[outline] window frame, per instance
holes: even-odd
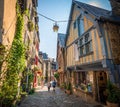
[[[84,24],[84,18],[82,14],[80,14],[80,15],[77,19],[78,31],[79,38],[85,31]],[[82,26],[81,24],[82,22]],[[82,28],[82,29],[81,30],[81,28]]]
[[[87,33],[87,34],[82,37],[78,40],[78,44],[79,56],[80,57],[84,56],[92,52],[93,52],[92,47],[92,40],[90,32]],[[86,47],[89,43],[88,49],[89,48],[87,52],[87,47]],[[82,47],[83,49],[82,54],[81,51]],[[84,38],[88,37],[87,40]]]

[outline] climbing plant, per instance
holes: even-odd
[[[6,60],[7,66],[6,75],[4,79],[3,84],[0,90],[0,104],[1,104],[0,106],[5,107],[3,106],[8,107],[10,107],[16,103],[17,99],[19,99],[19,96],[21,92],[22,91],[20,87],[21,75],[24,70],[25,66],[25,47],[23,41],[22,35],[24,22],[23,19],[23,15],[19,12],[20,10],[19,11],[19,6],[18,3],[16,7],[17,14],[16,31],[13,42],[11,48],[9,52],[9,56]]]
[[[59,73],[55,73],[54,76],[57,80],[59,77]]]

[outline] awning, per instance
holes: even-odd
[[[77,65],[67,67],[67,70],[70,71],[76,71],[80,72],[91,71],[89,70],[93,71],[104,70],[108,70],[108,68],[104,68],[102,62],[103,61],[93,61],[95,62],[88,63]]]

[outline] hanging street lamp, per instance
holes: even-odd
[[[57,23],[62,22],[68,22],[68,20],[65,20],[57,21],[46,16],[37,12],[37,14],[53,22],[54,22],[53,29],[54,32],[58,32],[59,27]],[[35,11],[35,10],[34,9],[34,11]]]
[[[53,26],[53,30],[54,32],[58,32],[59,27],[56,21],[55,24]]]

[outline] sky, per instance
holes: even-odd
[[[66,34],[67,24],[69,22],[62,22],[58,23],[59,27],[59,29],[57,33],[55,32],[53,32],[53,28],[54,22],[45,18],[40,15],[38,15],[39,17],[39,25],[40,39],[40,43],[39,50],[43,52],[48,54],[48,57],[53,58],[57,59],[56,58],[57,46],[57,34],[60,33]],[[47,17],[57,21],[68,20],[70,12],[72,1],[73,0],[38,0],[38,10],[37,8],[38,13],[39,13]],[[99,7],[109,10],[111,10],[111,6],[110,5],[109,0],[76,0],[78,1],[89,4]]]

